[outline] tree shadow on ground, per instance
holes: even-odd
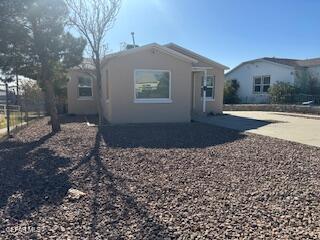
[[[61,124],[76,123],[86,123],[86,116],[84,115],[73,115],[69,114],[67,115],[61,115],[59,119]]]
[[[20,153],[27,153],[37,147],[41,145],[46,141],[53,136],[54,136],[54,133],[48,133],[48,134],[43,136],[39,139],[29,142],[22,142],[18,141],[15,139],[11,139],[1,142],[0,143],[0,154],[2,154],[8,150],[14,148],[12,152],[13,154],[14,150],[18,150],[22,152]]]
[[[0,203],[0,207],[11,217],[15,219],[21,219],[27,216],[33,211],[42,205],[49,204],[56,204],[60,202],[66,194],[71,185],[66,174],[59,173],[58,168],[69,165],[69,159],[55,156],[53,152],[47,148],[38,148],[54,134],[51,133],[42,137],[38,140],[26,143],[21,143],[13,141],[7,141],[0,144]]]
[[[109,234],[117,239],[124,239],[128,233],[128,229],[136,228],[138,229],[133,229],[133,235],[138,238],[152,238],[161,236],[161,238],[169,238],[174,236],[160,220],[150,214],[146,206],[137,200],[128,190],[127,183],[132,180],[116,176],[104,164],[100,154],[101,143],[103,140],[101,133],[98,132],[95,141],[95,145],[87,156],[80,161],[78,165],[69,170],[71,172],[76,170],[84,165],[89,165],[89,174],[91,174],[93,186],[93,193],[91,207],[91,236],[93,240],[97,232],[104,233],[108,228],[111,232]]]
[[[76,123],[86,123],[87,121],[91,123],[96,124],[98,123],[98,119],[97,115],[91,114],[93,115],[80,115],[66,114],[68,115],[64,115],[60,116],[60,122],[61,124]]]
[[[178,148],[204,148],[242,139],[246,135],[235,131],[231,131],[224,128],[198,123],[182,123],[178,124],[140,124],[105,126],[102,130],[102,135],[108,146],[115,148],[134,148],[138,147],[151,148],[161,148],[165,149]]]

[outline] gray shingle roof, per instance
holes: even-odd
[[[320,58],[314,58],[312,59],[300,60],[299,59],[298,64],[303,67],[308,67],[320,65]]]
[[[295,67],[299,67],[299,63],[298,65],[299,60],[295,59],[278,58],[271,57],[273,58],[267,57],[265,57],[261,59],[269,61],[276,63],[290,66]]]
[[[260,58],[247,61],[243,62],[225,74],[227,75],[234,71],[236,69],[243,65],[248,63],[252,63],[258,61],[267,61],[271,62],[288,66],[296,68],[310,67],[315,66],[320,66],[320,58],[314,58],[301,60],[297,59],[280,58],[272,57],[262,57],[264,58]]]
[[[294,67],[309,67],[313,66],[320,65],[320,58],[307,59],[303,60],[293,59],[280,58],[276,58],[272,57],[273,58],[268,57],[264,57],[263,59],[268,61],[275,62],[275,63],[282,64]]]

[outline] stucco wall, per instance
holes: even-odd
[[[67,90],[68,100],[68,113],[75,114],[95,114],[97,113],[96,100],[96,82],[97,81],[93,80],[93,96],[92,98],[84,99],[80,99],[78,96],[78,78],[81,76],[89,76],[89,75],[85,73],[78,70],[73,70],[68,73],[69,78]]]
[[[268,98],[267,99],[268,94],[257,94],[253,93],[253,77],[259,75],[271,75],[271,85],[279,81],[288,82],[294,84],[295,77],[295,73],[294,68],[288,66],[270,63],[263,61],[257,61],[253,63],[247,63],[243,65],[231,72],[226,75],[226,80],[230,80],[235,79],[239,82],[240,86],[238,91],[238,95],[243,102],[252,103],[258,103],[265,102]]]
[[[191,63],[183,61],[158,51],[148,49],[132,54],[115,57],[108,62],[109,74],[109,86],[112,91],[110,91],[110,103],[112,111],[109,120],[112,123],[125,123],[148,122],[186,122],[190,121],[191,115],[191,72],[192,70]],[[167,70],[171,71],[171,95],[172,103],[134,103],[134,69],[148,69]]]

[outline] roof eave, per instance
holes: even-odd
[[[140,47],[134,48],[116,53],[112,54],[111,54],[108,56],[103,60],[104,62],[105,63],[112,58],[120,56],[124,56],[129,54],[133,54],[133,53],[151,48],[154,48],[158,50],[166,53],[170,55],[178,58],[181,60],[186,61],[192,63],[198,63],[198,60],[190,57],[178,52],[164,46],[162,46],[156,43],[152,43]]]
[[[197,53],[194,52],[181,46],[171,42],[171,43],[166,44],[163,46],[173,46],[179,48],[184,51],[186,51],[193,55],[194,55],[200,59],[202,61],[207,63],[211,65],[213,65],[217,67],[222,68],[225,70],[231,69],[230,68],[224,65],[214,61]]]

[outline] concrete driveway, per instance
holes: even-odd
[[[198,121],[246,132],[254,133],[258,134],[282,139],[318,147],[320,147],[320,116],[312,115],[277,112],[247,111],[225,111],[223,116],[215,116],[196,119]]]

